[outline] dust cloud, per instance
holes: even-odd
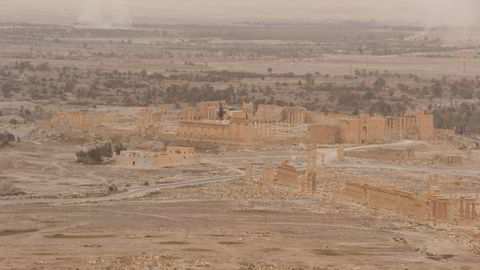
[[[295,1],[287,0],[136,0],[88,0],[84,1],[68,0],[18,0],[14,1],[6,0],[0,0],[0,21],[62,23],[78,23],[86,26],[107,28],[128,27],[133,23],[194,23],[205,24],[214,23],[263,22],[319,22],[327,20],[375,20],[383,23],[410,24],[430,27],[437,26],[463,26],[480,25],[480,19],[476,14],[480,9],[480,0],[374,0],[299,0]]]
[[[130,9],[128,0],[87,0],[85,6],[81,14],[76,21],[81,25],[83,25],[94,28],[127,28],[131,27],[132,21],[130,14]]]
[[[408,23],[417,24],[429,27],[440,26],[468,26],[479,25],[480,21],[477,14],[480,9],[480,1],[476,0],[405,0],[401,1],[381,0],[379,2],[376,16],[381,19],[394,22]]]

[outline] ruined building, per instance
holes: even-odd
[[[361,115],[357,117],[343,118],[339,120],[339,135],[340,142],[344,143],[359,144],[370,144],[381,143],[385,141],[385,118],[376,116]]]
[[[263,173],[263,181],[268,184],[273,183],[298,189],[302,192],[309,193],[316,193],[318,184],[317,181],[317,150],[315,146],[311,146],[307,154],[307,170],[299,170],[296,166],[292,164],[288,161],[285,161],[277,167],[276,174],[275,176],[274,168],[270,166],[265,167]]]
[[[303,184],[302,181],[301,176],[301,172],[297,171],[297,168],[288,161],[284,161],[277,169],[277,174],[276,183],[279,184],[287,186],[296,187],[301,188]]]
[[[88,130],[92,128],[106,123],[112,121],[112,119],[104,114],[102,115],[88,112],[84,111],[77,111],[73,112],[68,112],[56,113],[47,124],[50,128],[64,128],[69,129]]]
[[[452,196],[432,195],[428,194],[423,196],[419,196],[415,194],[390,187],[378,187],[366,184],[350,183],[346,183],[342,193],[346,198],[365,205],[392,210],[402,215],[413,218],[419,221],[430,221],[438,223],[456,223],[477,221],[479,217],[477,211],[478,198],[469,196]]]
[[[410,114],[402,117],[386,117],[386,124],[385,133],[389,141],[402,139],[425,140],[434,140],[435,132],[433,124],[433,115],[420,112],[414,114]]]
[[[300,125],[305,124],[312,123],[313,113],[308,111],[302,107],[284,107],[273,105],[260,105],[254,115],[253,119],[255,122],[272,123],[283,123],[293,125]]]
[[[273,166],[268,165],[263,168],[263,176],[262,178],[264,183],[269,185],[274,184],[275,179],[275,175]]]
[[[188,108],[179,113],[176,109],[167,110],[158,108],[154,109],[150,108],[140,109],[133,119],[120,119],[115,115],[101,111],[93,112],[67,112],[55,114],[46,127],[50,129],[59,130],[71,137],[97,137],[107,140],[119,140],[133,142],[140,142],[146,139],[156,139],[160,138],[228,144],[273,145],[284,145],[301,143],[330,144],[342,143],[349,144],[371,144],[387,142],[402,139],[415,139],[428,140],[434,138],[433,119],[432,115],[421,113],[411,114],[404,117],[386,117],[362,115],[356,116],[350,116],[335,114],[323,115],[308,111],[302,107],[283,107],[272,105],[260,105],[255,113],[253,103],[245,103],[237,109],[232,109],[223,101],[199,102],[195,107]]]
[[[213,111],[217,111],[221,108],[227,108],[226,104],[221,106],[219,102],[215,103],[208,103],[209,106],[205,105],[197,105],[196,112],[197,117],[186,117],[187,120],[180,121],[178,131],[178,136],[185,140],[227,143],[252,144],[258,143],[277,142],[284,142],[289,139],[303,140],[306,136],[306,123],[311,122],[311,113],[304,108],[298,107],[281,107],[273,105],[260,105],[257,111],[253,115],[253,104],[249,103],[244,103],[241,110],[236,111],[230,110],[226,110],[224,119],[216,118],[212,120]],[[302,134],[305,129],[305,135]]]
[[[321,144],[346,143],[347,144],[374,144],[394,141],[402,139],[423,140],[434,140],[434,132],[433,115],[424,113],[416,113],[407,115],[403,117],[388,117],[363,115],[355,116],[338,116],[331,118],[319,120],[309,127],[309,133],[310,141],[314,143]],[[326,119],[328,123],[322,121]]]
[[[224,120],[219,118],[219,111],[222,109],[226,109],[227,105],[225,101],[209,101],[207,102],[201,102],[197,103],[194,107],[188,108],[183,111],[180,116],[180,121],[190,121],[211,120]]]
[[[178,134],[179,137],[186,140],[214,142],[233,143],[253,143],[256,138],[256,132],[250,121],[243,119],[234,119],[227,121],[183,121],[179,123]]]

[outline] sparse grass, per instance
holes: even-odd
[[[183,251],[190,252],[213,252],[215,251],[210,249],[196,248],[187,248],[183,249]]]
[[[17,188],[11,183],[3,182],[5,183],[0,183],[0,196],[14,196],[25,195],[26,193],[21,190],[18,188]]]
[[[233,235],[221,234],[211,234],[207,236],[214,237],[233,237]]]
[[[222,241],[218,242],[218,244],[228,246],[239,246],[244,244],[243,242],[235,241]]]
[[[261,214],[272,214],[279,213],[279,211],[276,211],[264,209],[244,209],[240,210],[236,210],[236,212],[244,213]]]
[[[268,253],[279,252],[283,250],[280,248],[266,248],[262,250],[264,251],[262,252]]]
[[[146,235],[143,237],[148,238],[162,238],[166,236],[164,235]]]

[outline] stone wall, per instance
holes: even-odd
[[[188,121],[180,122],[178,133],[179,137],[189,140],[195,140],[217,142],[225,142],[250,143],[254,142],[257,137],[257,134],[250,121],[241,119],[234,119],[230,121]]]
[[[411,149],[385,149],[379,148],[381,149],[370,149],[362,150],[348,151],[344,154],[349,157],[360,158],[370,159],[384,161],[404,161],[411,160],[415,158],[415,152]]]
[[[275,179],[274,168],[271,166],[265,166],[263,169],[263,178],[262,178],[264,183],[269,185],[274,184]]]
[[[308,132],[311,141],[321,143],[327,142],[332,143],[362,144],[372,144],[381,143],[403,139],[424,140],[434,140],[433,116],[431,114],[417,113],[401,117],[389,117],[362,115],[357,116],[331,115],[323,115],[315,114],[311,117],[313,124]],[[334,131],[336,126],[338,131]],[[336,137],[335,142],[332,137]]]
[[[470,163],[473,164],[480,164],[480,150],[474,150],[470,151],[469,156],[470,154]]]
[[[120,165],[125,166],[139,168],[158,168],[170,166],[175,166],[195,164],[200,161],[198,156],[194,152],[193,148],[171,147],[165,152],[153,152],[131,151],[123,151],[118,155],[115,156],[115,162]]]
[[[477,205],[479,200],[475,197],[461,197],[433,195],[421,196],[408,192],[403,191],[390,187],[377,187],[366,184],[352,183],[347,182],[342,192],[343,196],[358,203],[370,206],[392,210],[402,215],[416,219],[420,221],[431,221],[440,223],[445,222],[469,222],[478,220]]]
[[[416,112],[418,113],[410,114],[405,116],[399,117],[386,117],[386,127],[385,132],[388,140],[392,141],[393,140],[407,139],[420,140],[433,140],[435,136],[433,120],[433,115],[422,112]]]
[[[206,102],[199,102],[193,107],[188,108],[182,111],[179,117],[180,121],[190,121],[211,120],[220,120],[218,114],[221,106],[224,109],[226,109],[227,105],[225,101],[208,101]]]
[[[318,124],[314,125],[310,125],[308,129],[308,134],[310,141],[310,143],[321,144],[334,144],[338,142],[339,142],[339,138],[340,134],[339,128],[337,126],[325,125],[321,124]]]
[[[195,149],[191,147],[184,147],[172,146],[168,146],[166,149],[166,153],[172,155],[194,155],[195,153]]]
[[[370,117],[366,115],[361,115],[357,117],[345,118],[339,120],[339,127],[340,141],[341,143],[360,144],[368,144],[383,143],[385,140],[385,118],[381,117]]]
[[[423,140],[433,140],[435,136],[434,119],[432,114],[422,113],[417,113],[416,115],[415,113],[416,121],[416,130],[418,134],[414,137],[414,139]]]
[[[48,126],[55,129],[61,128],[74,129],[85,130],[89,130],[93,127],[105,124],[112,121],[112,119],[104,114],[99,114],[80,111],[75,112],[66,112],[58,113],[54,114],[48,123]]]
[[[302,186],[302,180],[300,177],[300,173],[296,170],[295,166],[291,165],[288,161],[286,161],[280,165],[277,170],[277,183],[283,185],[299,188]]]
[[[455,130],[447,129],[435,129],[434,134],[434,138],[435,140],[444,141],[453,141],[453,140],[455,137]]]
[[[294,125],[300,125],[308,123],[311,123],[311,119],[310,114],[305,108],[301,107],[285,107],[287,108],[283,108],[282,117],[282,122]]]
[[[435,161],[436,161],[442,164],[449,165],[460,165],[466,163],[466,158],[462,157],[464,156],[456,155],[447,155],[441,154],[436,156],[435,157]]]
[[[308,111],[303,107],[284,107],[273,105],[266,105],[260,104],[252,120],[259,122],[274,123],[283,123],[293,125],[300,125],[310,123],[312,123],[312,117],[313,113]]]
[[[283,113],[283,107],[278,106],[274,105],[268,105],[260,104],[257,109],[254,116],[255,121],[266,122],[280,123],[282,121]]]

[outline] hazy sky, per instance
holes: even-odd
[[[235,22],[248,20],[259,21],[291,20],[296,21],[318,21],[328,19],[359,19],[364,20],[375,19],[380,21],[410,23],[419,23],[430,26],[442,24],[463,25],[480,23],[480,0],[0,0],[0,21],[28,21],[73,23],[78,22],[118,23],[123,24],[130,22],[159,22],[190,23]]]

